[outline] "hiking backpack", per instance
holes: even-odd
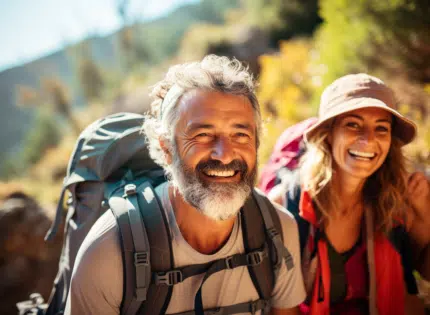
[[[306,130],[317,122],[317,117],[312,117],[296,124],[286,129],[277,140],[272,153],[266,165],[262,169],[258,186],[266,195],[274,186],[280,183],[280,181],[284,173],[292,171],[298,167],[300,158],[305,151],[305,147],[303,135]]]
[[[245,249],[245,254],[238,254],[202,265],[192,265],[175,269],[168,224],[159,199],[157,186],[166,181],[163,170],[149,156],[145,138],[141,131],[144,116],[131,113],[118,113],[98,120],[89,126],[80,135],[69,162],[54,222],[45,239],[52,239],[62,222],[63,210],[63,200],[68,193],[64,235],[64,242],[59,264],[59,268],[48,304],[44,304],[40,296],[17,304],[20,314],[39,314],[54,315],[63,313],[68,294],[74,263],[79,247],[95,222],[106,211],[112,211],[118,223],[124,270],[123,298],[121,305],[121,314],[163,314],[168,306],[174,285],[191,276],[206,273],[203,282],[211,275],[223,269],[247,266],[251,277],[259,295],[259,300],[221,308],[224,314],[230,314],[263,310],[268,310],[270,297],[283,259],[288,269],[293,267],[292,257],[283,244],[283,236],[279,218],[273,205],[255,189],[242,208],[241,222]],[[200,286],[200,297],[196,295],[195,310],[188,314],[203,314]]]

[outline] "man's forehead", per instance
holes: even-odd
[[[219,125],[220,120],[226,124],[240,128],[254,128],[256,124],[256,117],[251,103],[248,98],[242,95],[236,95],[214,91],[200,90],[194,90],[185,93],[178,104],[179,108],[180,122],[182,119],[182,125],[185,127],[200,125]]]

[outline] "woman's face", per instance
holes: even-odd
[[[390,149],[391,141],[392,114],[380,108],[363,108],[346,113],[336,118],[331,132],[328,137],[328,141],[331,146],[335,171],[340,174],[359,179],[366,179],[379,169],[385,160]]]

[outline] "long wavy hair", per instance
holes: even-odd
[[[392,228],[396,221],[401,221],[405,219],[407,203],[406,198],[407,179],[406,160],[402,151],[403,142],[392,135],[391,145],[387,156],[380,168],[367,179],[364,185],[362,194],[364,207],[370,208],[373,215],[375,231],[387,233]],[[333,186],[333,158],[331,148],[327,140],[333,121],[333,119],[319,128],[307,144],[307,150],[301,160],[301,166],[300,170],[302,183],[313,199],[317,209],[321,224],[324,224],[339,204],[339,198],[336,193]]]

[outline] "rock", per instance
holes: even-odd
[[[0,206],[0,308],[3,314],[17,314],[16,303],[28,299],[31,293],[38,292],[47,300],[49,296],[57,270],[62,243],[62,236],[60,232],[54,242],[46,243],[43,238],[50,226],[51,221],[45,210],[41,208],[34,199],[21,192],[16,192],[6,197]]]

